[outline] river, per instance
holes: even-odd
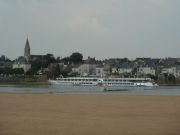
[[[68,86],[50,85],[0,85],[0,93],[68,93],[89,94],[106,94],[125,95],[134,95],[138,96],[143,95],[166,96],[180,96],[180,86],[160,86],[148,89],[141,88],[123,89],[119,91],[110,91],[106,92],[99,86]]]

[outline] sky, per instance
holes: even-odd
[[[0,0],[0,55],[4,54],[11,59],[15,59],[19,56],[23,56],[25,44],[28,36],[31,49],[31,54],[38,55],[38,54],[43,55],[49,53],[62,57],[70,56],[74,52],[81,52],[86,60],[87,56],[96,57],[96,59],[115,58],[122,58],[126,57],[131,59],[139,57],[150,57],[154,58],[175,57],[180,57],[180,0]]]

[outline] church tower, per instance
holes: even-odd
[[[24,57],[28,62],[30,59],[31,55],[30,51],[30,47],[29,43],[28,38],[27,38],[24,50]]]

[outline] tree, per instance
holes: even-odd
[[[58,56],[56,60],[58,63],[61,61],[61,58]]]
[[[132,74],[133,75],[137,75],[137,70],[139,70],[135,67],[134,69],[133,67]]]
[[[31,69],[27,72],[25,73],[28,75],[38,74],[37,73],[37,71],[41,69],[42,65],[42,61],[39,59],[37,59],[31,62]]]
[[[156,81],[158,80],[158,77],[154,75],[150,74],[147,74],[146,76]]]
[[[11,60],[7,57],[5,55],[1,55],[0,60],[0,61],[7,62],[11,62]]]
[[[60,68],[59,64],[57,64],[54,70],[54,77],[57,77],[61,74],[60,69]]]
[[[53,54],[46,54],[43,59],[43,67],[47,67],[50,63],[55,63],[56,61],[56,60]]]
[[[131,61],[127,58],[124,58],[123,57],[122,62],[129,62]]]
[[[51,62],[55,62],[55,58],[53,54],[46,54],[45,57],[45,59]]]
[[[3,74],[11,74],[12,72],[12,68],[8,68],[6,67],[4,68],[3,69]]]
[[[15,68],[14,70],[13,68],[13,73],[16,74],[24,74],[24,69],[22,68]]]
[[[74,63],[81,63],[83,59],[83,55],[81,53],[75,52],[76,53],[72,53],[72,55],[70,57],[70,61]]]
[[[166,73],[162,74],[164,75],[164,80],[167,85],[168,82],[168,74]]]
[[[169,74],[168,77],[168,81],[171,82],[175,83],[176,78],[175,77],[173,74]]]
[[[66,57],[62,58],[60,62],[64,63],[65,65],[69,65],[70,63],[70,57]]]

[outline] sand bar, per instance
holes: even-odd
[[[180,97],[172,96],[119,96],[113,95],[79,94],[0,94],[0,135],[180,135]]]

